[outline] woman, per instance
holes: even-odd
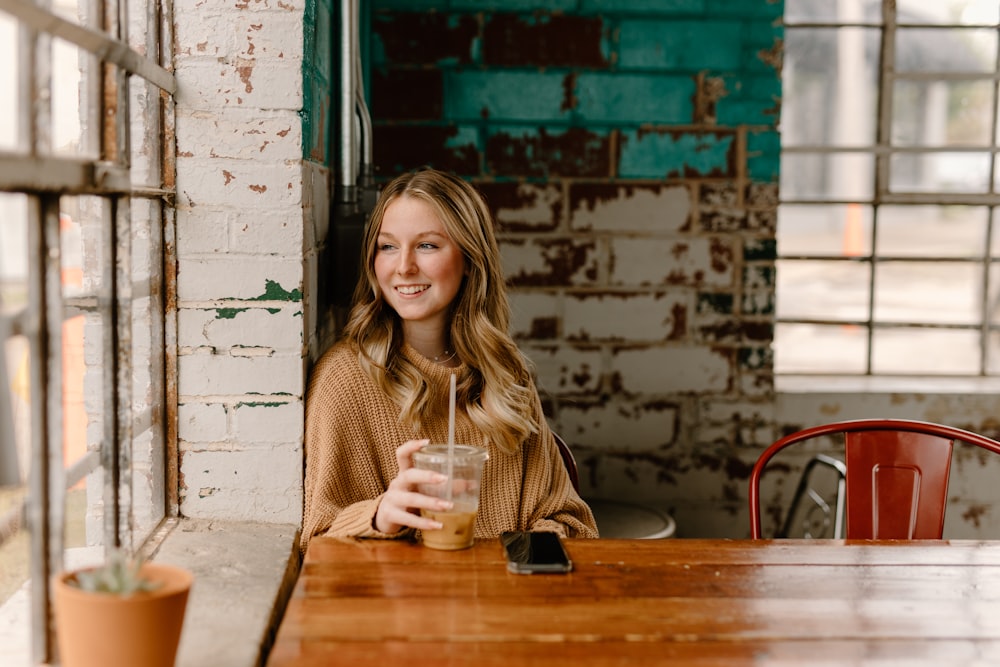
[[[475,536],[496,537],[505,530],[549,530],[568,537],[598,537],[592,513],[574,490],[546,422],[528,364],[508,334],[509,308],[490,212],[478,192],[464,180],[430,169],[404,174],[385,186],[371,215],[364,241],[364,259],[351,313],[341,340],[318,361],[307,394],[305,507],[301,549],[316,535],[393,538],[441,528],[441,524],[419,515],[420,509],[448,510],[446,501],[417,493],[417,484],[443,480],[433,472],[412,468],[411,455],[428,442],[447,442],[450,375],[457,374],[455,442],[485,447],[490,457],[484,468]]]

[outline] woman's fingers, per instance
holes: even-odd
[[[407,468],[400,473],[389,485],[379,505],[375,519],[375,527],[381,532],[394,533],[405,527],[427,530],[441,529],[441,523],[420,515],[421,510],[433,511],[446,511],[452,508],[453,504],[444,498],[433,496],[435,486],[442,486],[448,480],[445,475],[433,471],[414,468]],[[420,493],[421,486],[430,493]],[[396,451],[404,451],[405,445]]]
[[[400,473],[408,469],[412,468],[412,454],[429,444],[429,439],[421,439],[419,440],[411,440],[404,443],[396,449],[396,457]]]

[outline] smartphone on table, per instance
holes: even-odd
[[[566,573],[572,571],[572,563],[558,534],[550,532],[511,531],[502,533],[501,540],[506,556],[508,571],[519,574],[546,573]]]

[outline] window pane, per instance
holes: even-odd
[[[0,69],[0,150],[13,151],[19,147],[19,135],[17,118],[18,52],[18,30],[16,21],[5,13],[0,13],[0,63],[5,63]]]
[[[991,157],[988,152],[910,152],[892,154],[890,161],[890,191],[897,193],[904,192],[929,193],[983,193],[988,192]]]
[[[873,175],[874,159],[871,154],[859,153],[785,153],[781,157],[780,193],[784,200],[845,200],[871,198],[873,194]]]
[[[992,135],[992,114],[994,83],[987,81],[901,81],[896,84],[893,97],[892,128],[892,142],[894,146],[941,147],[955,146],[989,147]]]
[[[879,34],[877,30],[856,28],[832,29],[802,29],[787,30],[782,75],[783,90],[781,114],[782,140],[786,146],[807,145],[854,147],[873,145],[875,138],[877,64],[879,51]]]
[[[780,256],[796,255],[827,256],[857,256],[870,254],[871,207],[859,204],[837,205],[789,205],[779,207],[777,221],[778,252]]]
[[[955,262],[888,262],[877,265],[875,278],[874,319],[878,321],[920,323],[976,324],[980,320],[980,308],[982,269],[979,263]]]
[[[889,256],[954,257],[970,258],[982,256],[989,210],[985,207],[963,206],[897,206],[887,205],[879,208],[875,250],[878,255]]]
[[[778,260],[777,265],[777,314],[779,318],[792,319],[816,319],[838,321],[867,321],[869,267],[867,263],[794,260]]]
[[[19,530],[0,547],[0,606],[20,590],[29,577],[29,539],[27,528],[18,520],[19,508],[26,501],[31,439],[29,360],[29,342],[25,336],[8,336],[8,326],[0,326],[0,384],[0,399],[7,402],[0,408],[0,447],[14,447],[0,451],[0,465],[13,467],[0,480],[0,533],[9,533],[19,526]],[[0,193],[0,317],[11,317],[24,310],[28,303],[27,268],[28,249],[26,196]],[[10,638],[14,655],[27,653],[26,648],[30,645],[29,624],[25,623],[17,630],[18,636]],[[23,591],[21,606],[27,608],[27,593]],[[7,645],[0,647],[0,663],[4,652]],[[5,47],[0,40],[0,50]]]
[[[930,329],[900,329],[876,330],[873,337],[873,373],[896,374],[978,374],[980,360],[979,336],[977,331]]]
[[[896,38],[896,63],[898,72],[912,72],[916,71],[937,72],[986,73],[993,71],[996,51],[996,32],[988,30],[971,28],[942,28],[936,29],[898,28]]]
[[[775,373],[817,373],[860,374],[865,372],[867,341],[866,331],[863,327],[851,325],[778,324],[775,333]]]
[[[898,18],[899,22],[934,24],[981,24],[996,23],[998,19],[998,0],[897,0],[898,12]]]

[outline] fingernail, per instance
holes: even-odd
[[[438,504],[439,509],[445,510],[449,510],[453,508],[453,503],[445,500],[441,500]]]
[[[442,483],[446,481],[448,479],[446,475],[439,473],[435,473],[434,478],[434,482],[438,483]]]

